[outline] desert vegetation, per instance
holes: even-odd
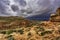
[[[55,14],[51,14],[51,16],[49,21],[42,21],[28,20],[21,17],[16,16],[4,17],[0,17],[0,40],[60,40],[60,8],[58,8]]]

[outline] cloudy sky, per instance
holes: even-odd
[[[20,16],[27,17],[37,15],[43,14],[45,12],[55,12],[56,8],[60,6],[60,0],[0,0],[0,16]]]

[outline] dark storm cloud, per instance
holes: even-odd
[[[3,4],[7,5],[11,2],[8,0],[0,0],[0,2],[5,3]]]
[[[54,2],[56,6],[60,7],[60,0],[55,0],[55,2]]]
[[[47,6],[49,6],[50,4],[51,7],[51,4],[49,0],[38,0],[37,4],[38,2],[38,4],[46,7]],[[49,4],[49,5],[48,5],[48,4]]]
[[[0,0],[0,13],[4,14],[5,12],[6,6],[3,2],[3,1]]]
[[[15,2],[17,2],[22,6],[26,6],[27,4],[25,0],[15,0]]]
[[[18,11],[19,10],[18,6],[14,5],[11,5],[12,10],[14,11]]]
[[[6,9],[8,9],[7,5],[10,3],[6,0],[0,0],[0,15],[8,15],[8,13],[6,13]]]

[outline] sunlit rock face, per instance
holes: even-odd
[[[52,4],[54,0],[53,1],[49,0],[0,0],[0,16],[17,16],[28,17],[38,15],[40,15],[46,12],[52,12],[53,8],[54,10],[54,6],[52,6]]]
[[[60,8],[57,9],[55,14],[51,14],[50,21],[56,22],[60,22]]]

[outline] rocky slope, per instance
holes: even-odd
[[[60,40],[60,17],[59,19],[60,15],[60,9],[59,7],[56,13],[57,14],[52,14],[50,20],[48,21],[37,21],[31,20],[27,20],[21,17],[12,17],[14,16],[8,17],[0,17],[0,40]]]

